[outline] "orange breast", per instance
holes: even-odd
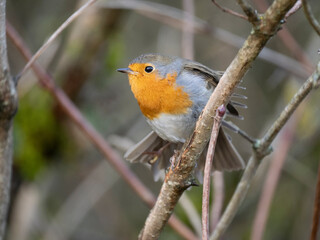
[[[161,79],[156,71],[148,74],[146,73],[140,73],[136,75],[129,75],[129,80],[133,94],[137,100],[141,110],[144,115],[148,118],[152,120],[158,116],[162,113],[175,114],[181,114],[186,113],[188,108],[192,106],[192,103],[190,99],[188,94],[184,92],[182,87],[176,85],[175,80],[177,74],[169,74],[164,78]],[[129,67],[133,69],[134,65]]]

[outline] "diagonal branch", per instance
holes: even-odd
[[[254,26],[258,26],[259,24],[260,18],[256,10],[245,0],[237,0],[238,4],[239,4],[243,11],[247,16],[250,23],[251,22],[253,25]]]
[[[200,155],[208,142],[213,121],[213,116],[218,107],[223,104],[226,104],[234,89],[240,81],[267,42],[276,32],[280,25],[281,20],[297,1],[293,0],[276,0],[261,18],[260,25],[253,30],[236,56],[227,69],[209,100],[198,121],[194,132],[191,137],[184,145],[181,151],[173,156],[173,167],[169,169],[154,207],[151,211],[139,236],[140,239],[157,239],[166,223],[171,215],[182,193],[193,184],[192,172]]]
[[[224,7],[223,7],[220,5],[214,0],[212,0],[213,4],[218,7],[218,8],[224,12],[235,16],[245,20],[248,20],[248,17],[238,13],[239,12],[236,12],[230,9],[228,9]]]

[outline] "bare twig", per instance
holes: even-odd
[[[213,175],[213,189],[214,195],[213,204],[211,212],[211,230],[213,231],[215,228],[220,218],[223,206],[224,198],[224,183],[223,172],[217,171],[215,171]]]
[[[313,220],[311,233],[310,238],[310,240],[316,240],[319,226],[320,210],[320,165],[319,163],[318,169],[317,184],[316,189],[316,193],[314,203],[314,205]]]
[[[183,8],[185,11],[184,13],[186,21],[190,23],[183,26],[182,41],[182,56],[187,59],[193,60],[194,58],[194,36],[193,31],[194,25],[193,27],[194,21],[194,0],[183,0]]]
[[[293,113],[300,104],[310,92],[313,89],[317,87],[320,81],[320,62],[319,62],[315,71],[300,88],[296,94],[293,97],[277,119],[269,129],[262,139],[258,141],[253,155],[250,159],[248,163],[244,173],[227,207],[210,240],[215,240],[219,239],[226,229],[232,220],[236,212],[243,200],[246,194],[255,172],[260,161],[264,156],[270,152],[270,145],[276,136]]]
[[[294,117],[296,118],[292,118],[284,129],[279,140],[279,143],[276,150],[267,174],[263,189],[259,202],[258,207],[254,221],[251,238],[253,240],[258,240],[262,239],[271,203],[274,193],[279,177],[290,147],[292,143],[294,135],[294,131],[298,122],[297,116]]]
[[[150,207],[154,206],[155,199],[153,195],[143,184],[139,179],[127,166],[120,157],[103,138],[83,116],[61,89],[60,89],[54,85],[54,81],[51,76],[47,74],[41,66],[36,63],[33,63],[32,67],[40,82],[48,91],[60,106],[65,113],[73,122],[101,152],[120,175],[124,180],[143,201]],[[12,26],[7,21],[7,34],[16,46],[26,60],[31,59],[31,53],[21,38]],[[197,239],[197,237],[183,224],[175,217],[173,217],[169,220],[169,224],[181,235],[187,239]]]
[[[300,0],[298,0],[294,6],[289,10],[285,17],[285,19],[289,18],[289,17],[298,11],[302,6],[302,1]]]
[[[38,50],[32,57],[25,66],[22,71],[19,75],[18,78],[20,78],[31,66],[37,59],[49,46],[66,27],[70,25],[71,21],[72,22],[78,17],[90,6],[98,0],[88,0],[85,4],[76,11],[60,26]]]
[[[317,33],[319,36],[320,34],[320,25],[318,21],[316,19],[312,13],[311,7],[310,6],[307,0],[302,0],[302,3],[305,14],[309,22],[314,29]]]
[[[249,3],[246,2],[246,0],[237,0],[238,3],[244,12],[247,16],[249,21],[250,22],[255,26],[259,24],[260,18],[256,10],[251,7]]]
[[[230,9],[225,8],[220,5],[214,0],[212,0],[213,4],[217,6],[218,8],[224,12],[235,16],[245,20],[248,20],[248,17],[244,15],[240,14],[239,13],[234,11]]]
[[[138,0],[140,1],[132,0],[118,0],[116,1],[100,2],[99,6],[108,8],[131,9],[149,18],[151,18],[179,29],[183,29],[183,26],[190,24],[184,17],[184,13],[179,9],[171,7],[166,5],[148,1]],[[258,56],[258,58],[262,59],[297,76],[298,77],[304,79],[308,77],[311,73],[308,68],[291,58],[280,53],[265,47]],[[193,32],[196,33],[205,34],[220,40],[224,43],[237,48],[240,48],[245,40],[238,36],[222,29],[213,27],[201,19],[194,17],[194,27]]]
[[[0,0],[0,87],[0,157],[0,239],[3,239],[6,227],[7,215],[9,203],[11,175],[13,146],[12,131],[12,124],[13,118],[17,110],[17,94],[14,81],[11,76],[7,56],[6,27],[5,23],[6,21],[6,0]]]
[[[206,159],[204,171],[203,189],[202,204],[202,239],[204,240],[208,240],[209,238],[209,211],[210,189],[210,181],[211,177],[212,165],[217,139],[223,116],[225,115],[226,109],[224,105],[222,105],[217,109],[212,129],[212,131],[207,154]]]
[[[180,152],[177,152],[173,157],[173,165],[169,170],[167,174],[156,203],[150,213],[140,234],[140,239],[157,239],[166,223],[173,211],[175,206],[183,192],[194,183],[191,175],[197,160],[205,147],[209,138],[213,121],[212,116],[220,105],[226,104],[234,89],[240,82],[242,78],[269,39],[277,30],[284,16],[291,8],[295,4],[295,0],[276,0],[261,18],[261,25],[252,31],[242,47],[223,75],[220,80],[198,120],[194,131],[189,140],[185,142]],[[255,158],[252,159],[244,174],[245,178],[250,180],[253,173],[250,169],[255,169]],[[216,231],[222,233],[228,225],[227,224],[221,229],[222,218],[217,227]],[[263,158],[265,151],[261,151],[257,154]],[[247,188],[250,186],[242,182],[241,187]],[[235,210],[230,216],[235,214]],[[239,198],[242,200],[244,196]]]

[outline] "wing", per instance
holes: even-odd
[[[225,72],[221,71],[215,71],[199,63],[192,61],[186,61],[184,65],[184,70],[192,72],[194,74],[196,74],[203,77],[207,80],[209,84],[215,87],[218,84],[219,80],[223,74]]]
[[[192,61],[186,61],[186,63],[184,65],[184,70],[189,71],[194,74],[196,74],[203,77],[211,86],[216,87],[216,86],[218,83],[224,72],[222,71],[215,71],[199,63]],[[236,108],[230,103],[227,106],[227,108],[230,114],[234,116],[239,116],[239,114]]]

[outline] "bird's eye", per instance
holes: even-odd
[[[146,66],[145,68],[145,72],[150,73],[155,69],[151,66]]]

